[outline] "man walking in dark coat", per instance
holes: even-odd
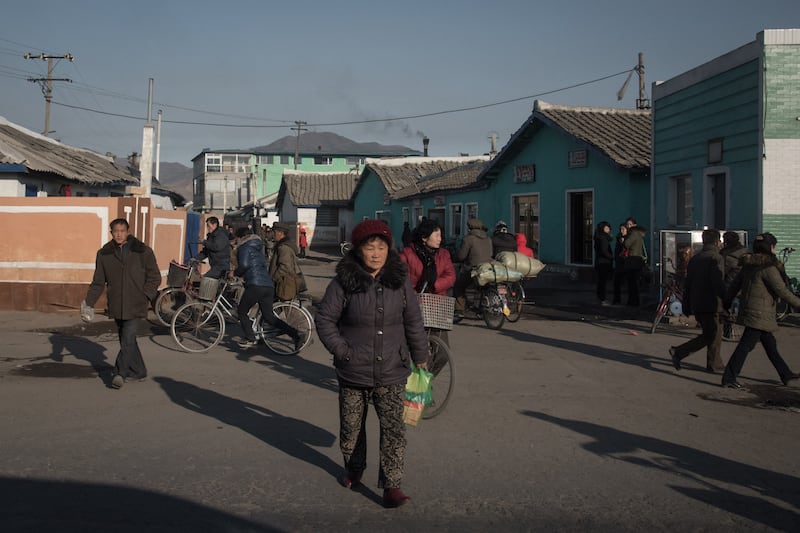
[[[103,291],[107,287],[108,315],[116,321],[120,343],[120,350],[117,357],[111,387],[117,389],[121,388],[126,380],[140,380],[146,378],[147,372],[136,338],[140,318],[146,318],[149,304],[155,297],[161,281],[161,275],[152,249],[128,233],[129,225],[126,219],[119,218],[110,223],[112,239],[97,252],[95,272],[84,301],[81,305],[81,318],[88,322],[93,318],[94,312],[93,308]]]
[[[706,368],[708,372],[722,371],[724,366],[720,356],[722,333],[721,316],[724,310],[723,303],[725,289],[723,280],[724,272],[724,258],[719,254],[720,234],[715,230],[704,230],[702,234],[703,248],[689,261],[684,290],[684,314],[693,314],[702,329],[702,334],[679,346],[673,347],[669,350],[674,367],[679,371],[681,367],[681,360],[704,347],[707,347],[707,364]]]

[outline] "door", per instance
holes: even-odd
[[[513,215],[512,228],[515,233],[521,233],[525,235],[529,247],[533,250],[536,257],[539,257],[539,194],[522,196],[515,196],[513,199]]]
[[[727,175],[724,173],[717,173],[707,175],[708,196],[707,207],[708,211],[705,219],[709,221],[712,228],[720,229],[727,227]]]
[[[590,191],[568,192],[567,212],[568,232],[567,237],[568,241],[567,246],[568,253],[567,262],[571,264],[582,264],[591,265],[593,261],[593,244],[592,240],[593,232],[593,193]]]

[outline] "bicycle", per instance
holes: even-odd
[[[780,322],[784,320],[787,316],[795,311],[791,305],[778,297],[776,300],[776,320]],[[800,296],[800,283],[797,278],[789,278],[784,274],[784,279],[788,288],[796,295]],[[792,247],[785,247],[780,252],[779,260],[785,265],[790,258],[790,255],[796,250]]]
[[[352,249],[353,245],[350,241],[342,241],[340,244],[340,253],[343,257],[349,253]]]
[[[236,306],[238,299],[227,290],[231,286],[236,286],[237,282],[224,280],[212,300],[201,300],[186,303],[177,310],[171,321],[170,330],[173,340],[185,351],[196,353],[207,352],[219,343],[224,335],[226,321],[239,321]],[[296,347],[294,340],[287,337],[277,330],[263,326],[260,311],[252,312],[252,325],[258,339],[263,340],[269,349],[279,355],[294,355],[310,344],[313,327],[313,316],[295,300],[290,302],[274,302],[273,311],[277,316],[297,329],[303,338],[303,343]],[[233,303],[225,295],[232,296]]]
[[[657,307],[656,312],[651,329],[651,334],[655,333],[658,326],[664,317],[669,313],[675,316],[680,316],[682,313],[682,307],[683,291],[679,277],[671,273],[667,273],[668,282],[662,285],[663,291],[662,297]]]
[[[430,293],[420,292],[418,296],[429,347],[428,371],[433,374],[431,389],[432,401],[423,411],[422,418],[429,419],[441,414],[448,403],[453,391],[455,382],[455,373],[451,351],[445,339],[447,330],[452,329],[454,302],[453,298]]]
[[[188,267],[171,260],[167,277],[167,286],[160,291],[153,305],[153,309],[158,320],[163,325],[169,327],[176,310],[189,300],[195,301],[198,297],[199,284],[194,281],[199,274],[198,267],[198,261],[190,260]]]

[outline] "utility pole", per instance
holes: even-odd
[[[637,69],[639,84],[639,97],[636,102],[636,108],[640,110],[646,109],[650,109],[650,100],[645,98],[645,83],[644,74],[645,70],[643,58],[643,52],[638,52],[638,64]]]
[[[47,78],[28,78],[28,81],[39,83],[46,101],[45,124],[43,135],[49,136],[50,130],[50,106],[52,98],[52,81],[61,81],[72,82],[72,80],[67,78],[58,78],[54,79],[52,76],[54,66],[53,59],[68,59],[71,63],[75,57],[68,53],[58,56],[44,54],[42,53],[38,55],[27,53],[22,56],[26,59],[34,59],[47,60],[48,64],[48,71]]]
[[[307,128],[302,127],[308,123],[304,121],[295,121],[296,126],[291,128],[293,130],[297,130],[296,146],[294,158],[294,169],[297,170],[297,165],[299,154],[299,140],[301,131],[307,131]]]
[[[140,195],[148,198],[151,196],[153,169],[153,145],[154,129],[152,119],[153,78],[149,78],[147,106],[147,121],[143,128],[143,136],[142,149],[140,161],[140,184],[141,190]]]

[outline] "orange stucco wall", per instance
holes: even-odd
[[[149,199],[132,197],[118,198],[58,197],[26,198],[1,197],[0,202],[0,227],[6,229],[0,243],[0,309],[12,309],[53,311],[78,307],[92,278],[97,250],[110,240],[109,223],[116,218],[125,218],[129,222],[131,234],[153,247],[162,275],[166,276],[170,259],[184,260],[186,221],[186,213],[182,211],[165,211],[152,208]]]

